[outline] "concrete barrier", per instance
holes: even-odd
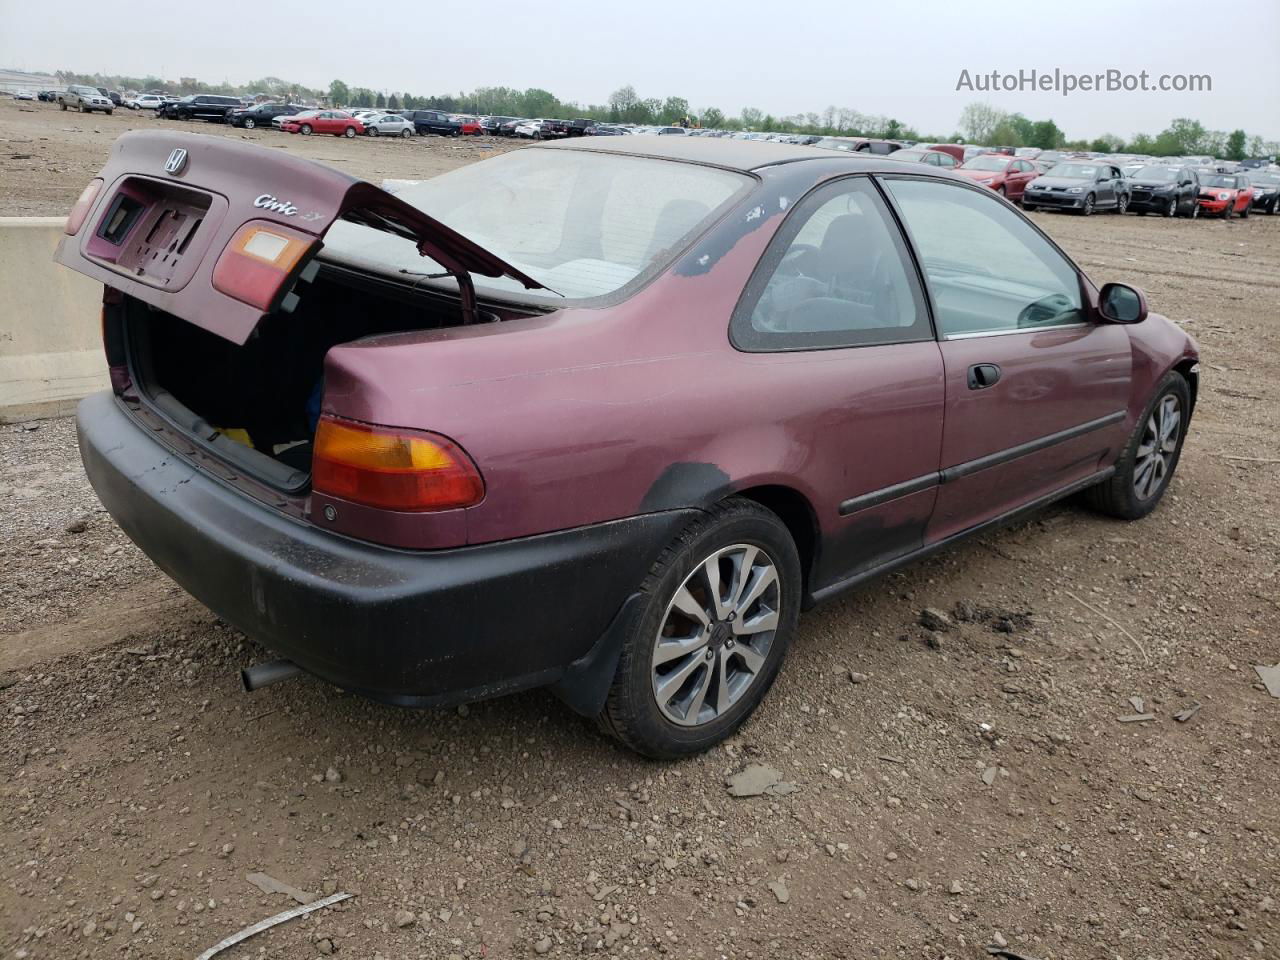
[[[100,320],[102,285],[53,262],[52,258],[65,221],[60,217],[0,217],[0,422],[10,422],[72,413],[79,398],[108,386],[108,376],[102,346]]]

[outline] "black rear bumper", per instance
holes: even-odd
[[[147,433],[109,392],[84,399],[78,410],[79,445],[86,472],[100,500],[128,536],[167,574],[227,622],[318,677],[365,695],[406,706],[424,706],[482,698],[534,686],[573,683],[574,667],[595,686],[611,678],[608,630],[663,548],[697,512],[667,511],[523,539],[446,550],[406,551],[345,539],[282,515],[203,473]],[[603,690],[569,691],[569,701],[591,705],[603,699]]]

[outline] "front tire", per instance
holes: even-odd
[[[619,664],[600,721],[602,728],[631,749],[654,759],[669,759],[704,751],[732,734],[758,706],[775,679],[798,621],[802,589],[800,561],[791,533],[776,515],[750,500],[734,498],[717,505],[687,527],[661,554],[639,589],[644,600],[624,640]]]
[[[1084,203],[1081,209],[1081,215],[1087,217],[1093,214],[1095,208],[1096,200],[1095,195],[1091,193],[1085,198]]]
[[[401,138],[406,139],[410,138],[412,136],[412,132],[407,128],[404,128],[400,134]]]
[[[344,130],[342,135],[346,138],[350,139],[355,137],[357,133],[356,129],[351,126],[347,126]]]
[[[1165,216],[1168,218],[1174,218],[1177,214],[1177,208],[1178,206],[1176,198],[1170,198],[1165,211]]]
[[[313,128],[308,124],[302,124],[299,129],[300,133],[305,136],[309,136],[313,133]]]
[[[376,126],[371,126],[367,128],[366,132],[369,137],[377,137],[380,132]]]
[[[252,118],[245,118],[243,121],[243,125],[245,129],[254,129],[256,126],[256,121]]]
[[[1116,202],[1115,212],[1119,215],[1125,215],[1129,202],[1129,197],[1126,195],[1121,195]]]
[[[1190,413],[1190,392],[1186,379],[1173,370],[1160,381],[1151,400],[1139,418],[1129,440],[1116,465],[1115,474],[1108,480],[1085,491],[1086,502],[1099,512],[1130,521],[1146,516],[1156,507],[1171,481],[1179,460]]]

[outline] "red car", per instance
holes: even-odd
[[[956,169],[957,173],[985,186],[1016,202],[1020,201],[1028,183],[1042,174],[1031,161],[1012,157],[999,152],[975,156]]]
[[[329,134],[351,138],[365,132],[364,124],[350,113],[342,110],[322,110],[297,114],[281,122],[281,129],[287,132],[305,135],[318,134]]]
[[[700,751],[730,735],[764,697],[781,665],[802,610],[972,534],[1079,491],[1102,512],[1133,521],[1156,508],[1176,469],[1199,385],[1197,344],[1122,283],[1097,287],[1036,225],[984,188],[928,166],[777,143],[694,137],[577,139],[541,144],[475,163],[391,195],[328,166],[221,137],[139,131],[124,135],[71,212],[56,259],[104,285],[102,327],[113,389],[84,400],[77,419],[85,471],[107,510],[158,566],[235,627],[286,659],[246,670],[248,688],[303,671],[389,703],[424,707],[544,685],[637,751],[660,758]]]
[[[1218,214],[1226,220],[1237,214],[1244,218],[1249,217],[1254,197],[1254,190],[1247,175],[1224,174],[1202,170],[1199,173],[1200,186],[1199,203],[1201,210],[1208,214]]]
[[[458,117],[459,133],[465,135],[481,135],[485,132],[481,123],[477,118],[469,117]]]

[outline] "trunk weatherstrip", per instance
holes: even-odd
[[[1126,417],[1125,411],[1117,411],[1111,414],[947,468],[845,500],[839,506],[839,515],[844,516],[944,484],[956,481],[970,475],[1023,457],[1120,422]]]

